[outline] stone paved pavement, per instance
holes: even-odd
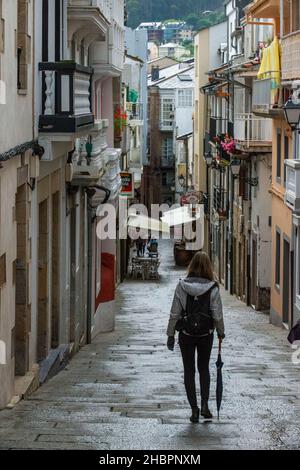
[[[188,420],[189,412],[184,392],[181,361],[178,345],[174,353],[167,351],[165,332],[173,290],[178,279],[184,272],[174,268],[171,245],[166,242],[159,248],[163,252],[162,277],[160,282],[129,281],[120,286],[118,299],[119,313],[114,333],[99,336],[93,344],[82,349],[65,370],[12,410],[5,410],[0,413],[0,449],[24,449],[155,449],[300,449],[300,367],[291,363],[291,350],[287,344],[285,331],[271,326],[266,315],[257,313],[226,293],[223,294],[227,335],[223,350],[225,391],[220,422],[190,424]],[[214,399],[216,346],[212,358],[212,392],[211,409],[215,411]]]

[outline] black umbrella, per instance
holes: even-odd
[[[217,380],[216,395],[216,399],[218,415],[218,419],[219,421],[219,417],[222,400],[223,394],[223,383],[222,372],[222,368],[224,364],[222,361],[221,352],[222,342],[223,341],[219,340],[219,346],[218,359],[216,363],[217,371]]]
[[[297,324],[292,328],[288,336],[288,340],[292,346],[294,342],[299,341],[300,341],[300,319]]]

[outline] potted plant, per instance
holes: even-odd
[[[126,112],[122,110],[120,106],[118,106],[115,111],[114,114],[114,124],[115,136],[117,137],[121,137],[122,135],[122,133],[125,128],[127,124],[127,116]]]

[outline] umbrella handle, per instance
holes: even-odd
[[[218,351],[220,355],[222,348],[222,340],[223,339],[219,338],[219,346]]]

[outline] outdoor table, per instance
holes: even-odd
[[[135,277],[141,276],[143,280],[159,279],[159,275],[158,270],[160,263],[159,258],[143,257],[136,257],[132,259],[132,276]]]

